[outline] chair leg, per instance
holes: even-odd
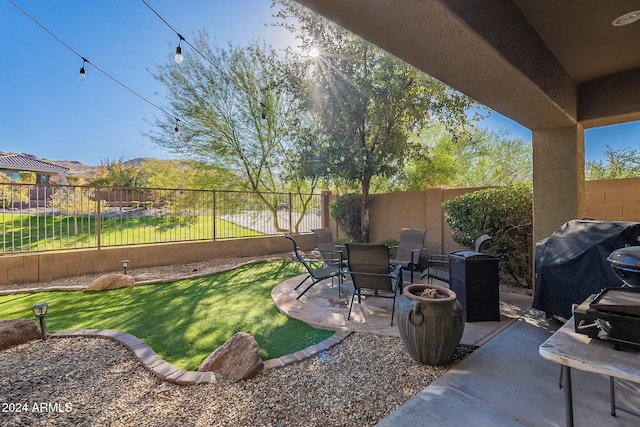
[[[392,307],[391,322],[391,326],[393,326],[394,315],[395,311],[396,293],[394,292]]]
[[[296,290],[309,278],[310,278],[310,275],[308,275],[293,289]]]
[[[352,295],[352,296],[349,308],[348,317],[347,319],[350,320],[350,314],[352,309],[353,303],[353,301],[355,297],[356,293],[358,293],[358,297],[360,298],[360,295],[359,290],[356,289]]]
[[[317,283],[321,281],[319,280],[314,280],[301,294],[296,297],[296,299],[298,299],[304,295],[307,291]]]

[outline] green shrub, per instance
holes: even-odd
[[[358,194],[346,194],[335,199],[330,205],[330,212],[332,216],[336,221],[338,225],[351,240],[355,242],[362,242],[363,240],[361,217],[362,203],[362,196]]]
[[[485,233],[493,237],[491,248],[490,252],[500,258],[500,266],[502,270],[511,274],[518,283],[532,288],[532,252],[533,248],[532,225],[532,185],[519,183],[503,187],[485,189],[465,194],[454,199],[443,202],[444,217],[451,229],[453,240],[464,246],[473,248],[475,240],[480,236]]]
[[[394,259],[396,255],[398,249],[399,241],[398,241],[394,239],[388,239],[381,242],[381,243],[385,244],[389,249],[390,259]]]

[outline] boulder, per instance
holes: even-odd
[[[33,320],[25,319],[20,318],[0,321],[0,350],[3,350],[13,346],[19,345],[42,337],[40,328],[37,322]]]
[[[254,337],[248,333],[240,332],[235,334],[226,342],[207,357],[199,366],[198,371],[202,372],[205,371],[216,372],[226,379],[235,382],[251,378],[263,370],[264,364],[259,353],[259,347]]]
[[[86,287],[87,290],[103,290],[116,289],[135,285],[135,279],[131,275],[119,274],[109,274],[99,277]]]

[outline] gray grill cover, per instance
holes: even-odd
[[[546,312],[549,316],[558,315],[566,319],[570,319],[572,303],[580,304],[592,294],[599,293],[602,289],[612,286],[619,286],[623,283],[615,274],[606,258],[615,250],[630,245],[640,245],[640,222],[618,222],[583,220],[574,220],[566,223],[548,238],[536,243],[535,254],[535,270],[536,274],[533,307]]]

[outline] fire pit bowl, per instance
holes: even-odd
[[[612,252],[607,259],[610,263],[614,272],[626,285],[636,287],[640,286],[640,246],[631,246],[618,249]]]

